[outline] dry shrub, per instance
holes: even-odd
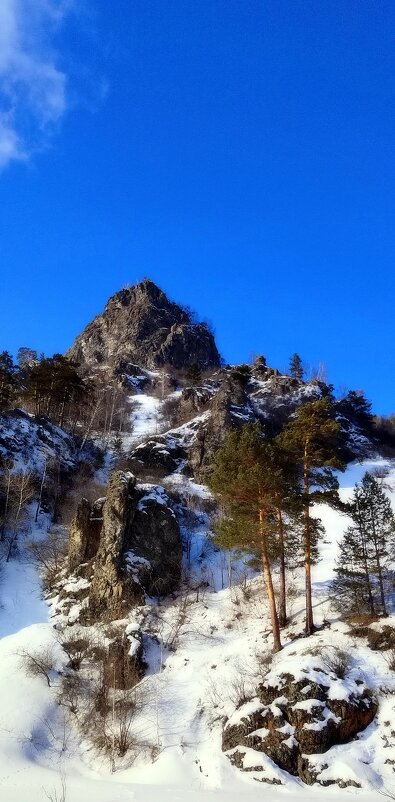
[[[77,714],[80,708],[84,690],[83,682],[80,674],[76,673],[72,673],[68,674],[65,674],[62,679],[61,689],[58,700],[60,704],[65,706],[73,715]]]
[[[69,638],[61,642],[62,647],[69,658],[69,662],[68,667],[77,672],[80,668],[83,660],[87,658],[89,654],[91,645],[88,638],[81,636],[80,637],[76,636],[76,637]]]
[[[179,425],[180,417],[180,398],[176,397],[167,397],[162,406],[162,413],[164,417],[168,424],[169,428],[175,427]]]
[[[119,757],[122,757],[135,745],[136,739],[132,731],[132,726],[133,720],[136,710],[136,701],[135,694],[130,691],[125,691],[120,698],[115,701],[114,708],[114,720],[112,723],[114,730],[114,745]]]
[[[388,666],[390,670],[395,672],[395,648],[391,648],[386,654],[385,656]]]
[[[56,580],[59,571],[63,567],[68,547],[68,535],[65,527],[54,526],[49,530],[46,539],[35,541],[31,541],[28,545],[28,549],[33,558],[43,570],[44,576],[44,589],[50,590]]]
[[[324,653],[324,661],[325,667],[340,679],[344,679],[350,669],[351,663],[349,654],[345,651],[334,646],[332,650]]]
[[[28,676],[40,676],[44,677],[49,688],[51,685],[51,680],[50,676],[55,670],[55,661],[53,649],[50,647],[46,647],[43,651],[31,652],[24,649],[20,654],[23,669]]]
[[[259,671],[260,675],[265,676],[268,674],[271,669],[273,661],[273,652],[257,652],[255,656],[259,667]]]
[[[65,773],[61,771],[60,774],[60,789],[53,788],[52,790],[46,790],[44,787],[43,790],[45,797],[51,802],[66,802],[67,796],[67,786]]]
[[[367,626],[353,627],[349,633],[356,637],[367,638],[369,648],[373,651],[385,651],[389,649],[395,648],[395,628],[388,625],[384,625],[381,630],[372,629]]]
[[[346,616],[344,616],[344,620],[347,621],[350,625],[354,625],[367,626],[372,623],[379,621],[380,617],[377,615],[373,615],[370,613],[351,613]]]
[[[245,676],[242,669],[240,667],[240,671],[234,676],[229,685],[229,697],[235,708],[239,707],[251,698],[253,691],[249,678]]]

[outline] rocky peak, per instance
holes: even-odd
[[[220,358],[212,332],[206,323],[194,322],[189,310],[169,300],[164,292],[154,283],[147,278],[134,286],[122,289],[110,298],[103,312],[92,321],[75,340],[67,355],[78,362],[88,371],[100,368],[107,368],[119,375],[121,365],[123,373],[127,373],[128,364],[135,367],[136,364],[144,368],[153,369],[166,365],[183,370],[195,361],[204,369],[219,366]]]

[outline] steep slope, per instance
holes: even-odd
[[[110,298],[102,314],[98,315],[75,340],[67,355],[89,371],[107,367],[117,375],[135,375],[136,367],[152,369],[167,365],[181,370],[195,362],[203,368],[212,368],[220,365],[220,357],[213,335],[206,323],[194,323],[189,311],[170,301],[162,290],[146,278],[134,287],[123,289]]]

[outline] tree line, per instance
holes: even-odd
[[[93,379],[82,376],[77,363],[60,354],[47,357],[43,355],[38,356],[36,351],[24,347],[19,349],[16,363],[7,351],[0,352],[0,413],[9,410],[19,404],[37,416],[44,415],[61,427],[81,436],[85,441],[92,431],[98,432],[107,442],[112,437],[130,427],[126,402],[125,393],[116,380],[99,383]]]

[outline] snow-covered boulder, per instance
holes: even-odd
[[[257,690],[257,696],[237,709],[225,725],[223,733],[223,749],[238,767],[244,768],[243,759],[247,749],[250,763],[250,749],[264,753],[282,769],[310,784],[316,781],[317,776],[308,756],[325,753],[336,745],[347,743],[372,722],[377,710],[377,704],[370,691],[361,679],[349,675],[339,676],[325,664],[324,660],[314,656],[314,661],[307,662],[292,674],[271,672]]]

